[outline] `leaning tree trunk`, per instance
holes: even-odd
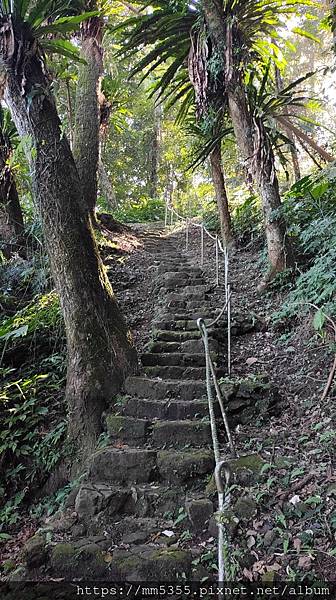
[[[69,422],[69,438],[77,457],[85,457],[94,448],[97,437],[101,430],[101,416],[104,409],[121,387],[126,374],[134,369],[135,352],[130,335],[107,278],[96,246],[87,212],[84,208],[81,184],[68,142],[63,133],[51,92],[49,80],[35,41],[26,37],[22,27],[8,20],[0,27],[0,35],[6,33],[7,45],[2,44],[0,58],[7,71],[5,98],[20,136],[31,139],[33,151],[30,155],[30,162],[34,194],[41,217],[45,242],[50,259],[51,270],[60,299],[65,323],[68,351],[68,366],[66,392]]]
[[[81,25],[81,57],[85,60],[85,64],[80,65],[78,72],[78,78],[76,90],[75,115],[75,122],[73,138],[73,153],[83,190],[84,204],[93,219],[97,199],[99,152],[100,120],[99,102],[98,101],[103,67],[102,58],[102,29],[103,23],[101,17],[92,17]]]
[[[267,161],[263,160],[258,141],[258,136],[260,129],[256,131],[246,98],[245,91],[236,62],[232,36],[232,23],[226,23],[224,16],[223,4],[222,0],[203,0],[203,7],[209,34],[217,55],[222,62],[222,71],[225,75],[229,110],[232,121],[237,143],[249,173],[256,183],[259,189],[262,201],[265,220],[265,228],[268,252],[271,268],[266,281],[271,279],[276,273],[284,269],[286,265],[287,245],[282,219],[272,210],[272,220],[268,220],[271,215],[269,208],[270,203],[279,214],[281,205],[278,182],[274,167],[274,158],[273,153],[268,152]],[[267,141],[266,133],[262,127],[262,138]]]
[[[230,85],[228,91],[229,108],[237,142],[248,172],[258,188],[261,196],[270,269],[259,288],[263,289],[274,277],[278,273],[284,270],[292,261],[291,247],[286,237],[286,228],[281,212],[282,207],[273,151],[263,124],[261,121],[253,123],[247,104],[244,87],[236,80],[234,85]]]
[[[233,239],[230,214],[223,170],[222,163],[221,143],[219,141],[210,155],[210,159],[212,178],[215,190],[220,222],[221,234],[224,246],[225,247],[229,247],[233,244]]]

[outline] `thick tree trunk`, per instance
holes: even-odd
[[[73,142],[73,153],[82,186],[84,198],[84,203],[89,213],[93,218],[97,199],[97,178],[99,158],[99,147],[100,125],[99,106],[98,99],[100,92],[101,76],[103,67],[101,42],[102,32],[102,22],[100,17],[93,17],[82,25],[82,35],[81,56],[87,63],[79,66],[76,91],[75,114],[75,122]]]
[[[36,55],[35,40],[27,40],[20,28],[12,29],[12,24],[7,22],[6,31],[9,42],[1,57],[7,72],[5,98],[19,133],[21,137],[29,137],[33,150],[30,155],[33,188],[42,223],[45,242],[49,254],[52,273],[61,302],[67,336],[68,352],[68,367],[66,393],[69,419],[69,438],[78,457],[86,456],[94,447],[101,428],[101,415],[104,408],[121,388],[125,375],[133,370],[136,358],[130,335],[107,278],[94,240],[88,214],[83,205],[82,187],[68,142],[63,134],[48,80],[40,57]],[[18,59],[22,48],[23,56],[31,57],[20,63]]]
[[[228,199],[226,191],[225,181],[222,164],[222,157],[220,141],[210,155],[210,159],[212,178],[215,190],[219,216],[222,240],[225,247],[230,247],[233,243],[233,238],[231,224],[231,220],[228,203]]]

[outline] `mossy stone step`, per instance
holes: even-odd
[[[180,331],[170,330],[161,330],[155,331],[154,335],[154,339],[158,341],[179,342],[183,342],[189,340],[200,339],[200,333],[197,327],[195,329],[187,331],[179,330]]]
[[[178,451],[164,450],[158,451],[157,458],[158,469],[160,480],[178,484],[190,482],[191,480],[201,478],[213,472],[214,466],[214,462],[213,451],[204,449],[198,450],[193,450],[189,451]]]
[[[203,353],[194,353],[190,354],[186,353],[146,353],[141,356],[141,361],[144,366],[178,366],[182,368],[185,367],[205,367],[205,355],[203,350]],[[211,354],[212,358],[215,363],[217,359],[216,352]]]
[[[152,366],[150,367],[145,367],[143,370],[147,377],[154,378],[158,377],[164,379],[183,379],[204,380],[205,376],[205,367],[195,367],[173,366]]]
[[[121,410],[122,413],[128,416],[152,419],[179,420],[208,417],[209,413],[207,400],[188,400],[190,401],[174,400],[162,401],[130,398]],[[215,403],[215,409],[216,415],[220,415],[219,403]]]
[[[188,354],[202,354],[204,351],[204,345],[202,339],[189,339],[189,340],[178,342],[156,341],[150,342],[148,349],[150,353],[179,353],[184,352]],[[211,352],[217,353],[219,350],[219,342],[211,337],[209,337],[209,348]]]
[[[159,285],[167,290],[173,290],[177,288],[194,286],[198,286],[202,283],[200,276],[196,276],[185,271],[178,272],[167,272],[158,276],[158,285]]]
[[[149,431],[152,424],[150,420],[128,417],[127,416],[110,414],[106,416],[105,423],[106,421],[106,428],[111,441],[121,441],[131,446],[137,446],[141,444],[146,444],[149,435]]]
[[[94,530],[96,526],[95,523],[90,529],[90,519],[96,515],[100,515],[99,521],[100,525],[111,523],[111,518],[121,515],[133,515],[141,517],[145,517],[162,516],[168,512],[174,513],[181,505],[181,490],[161,485],[157,483],[147,484],[134,484],[121,486],[104,484],[95,484],[89,481],[81,485],[75,499],[74,509],[81,519],[85,520],[89,529]]]
[[[152,379],[145,377],[140,377],[136,376],[127,378],[125,385],[125,393],[132,396],[140,397],[144,399],[149,399],[162,400],[166,398],[170,398],[187,400],[200,399],[206,395],[206,385],[203,381],[193,380],[169,380],[163,381],[159,379]]]
[[[129,448],[120,449],[108,447],[97,452],[90,457],[89,462],[89,470],[88,479],[94,482],[121,483],[147,483],[156,480],[156,463],[157,455],[155,451],[151,450]]]
[[[200,447],[210,446],[211,442],[211,431],[209,422],[204,422],[200,420],[182,420],[177,421],[158,421],[153,424],[152,435],[152,445],[157,448],[165,446],[167,447],[182,448],[185,446]]]
[[[194,420],[160,421],[152,422],[148,420],[120,415],[108,415],[106,418],[106,427],[111,441],[121,441],[132,447],[146,444],[158,448],[167,446],[176,448],[188,446],[197,447],[202,447],[211,444],[211,435],[209,423],[201,420]]]

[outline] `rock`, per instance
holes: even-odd
[[[129,444],[130,445],[137,445],[146,442],[146,438],[148,430],[151,424],[150,421],[143,419],[136,419],[119,415],[108,415],[106,418],[106,425],[109,435],[112,440],[120,440]]]
[[[144,483],[153,480],[156,466],[156,452],[151,450],[137,449],[130,448],[124,449],[107,448],[92,455],[89,462],[89,479],[98,482],[113,482],[124,483],[128,482],[139,483]]]
[[[261,472],[262,468],[265,463],[259,454],[251,454],[249,455],[245,455],[235,459],[228,461],[232,473],[236,482],[241,485],[244,485],[256,482]],[[206,487],[206,494],[210,496],[217,493],[217,489],[214,477],[212,476]]]
[[[207,528],[210,519],[214,511],[212,502],[205,498],[203,499],[188,499],[186,502],[186,510],[194,532],[200,532]]]
[[[44,536],[36,534],[26,542],[23,551],[23,557],[27,567],[29,570],[34,569],[39,567],[45,563],[47,559],[48,553],[46,546],[46,542]]]
[[[50,562],[52,570],[57,577],[66,577],[80,579],[81,577],[89,579],[96,580],[103,577],[106,573],[107,564],[104,560],[104,554],[97,545],[88,543],[88,545],[82,544],[78,547],[69,543],[62,543],[56,545],[51,549]]]
[[[87,484],[83,484],[78,493],[76,500],[75,507],[79,517],[84,518],[91,517],[108,507],[109,516],[116,514],[126,502],[130,494],[128,490],[110,487],[110,486],[96,484],[94,487]]]
[[[188,445],[196,447],[200,447],[209,446],[212,441],[211,437],[210,424],[205,422],[184,420],[185,421],[159,421],[154,424],[152,435],[153,445],[157,447],[164,446],[182,447]]]
[[[233,507],[233,512],[240,520],[247,521],[254,517],[257,512],[257,504],[253,498],[246,496],[245,497],[239,498],[236,502]]]
[[[138,531],[136,532],[130,533],[123,536],[121,540],[123,544],[135,544],[144,543],[146,542],[148,537],[148,533],[143,531]]]
[[[68,508],[63,511],[59,511],[54,515],[46,519],[45,524],[45,529],[52,531],[61,533],[68,531],[77,523],[78,517],[77,513],[72,508]]]
[[[270,547],[273,543],[277,537],[277,534],[275,530],[273,529],[271,529],[264,534],[263,541],[263,545],[266,547]]]
[[[158,452],[158,465],[159,473],[162,479],[170,481],[177,484],[180,482],[186,482],[189,480],[201,477],[214,470],[214,460],[212,451],[202,450],[195,450],[191,452],[183,452],[161,451]]]

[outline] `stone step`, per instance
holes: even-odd
[[[171,315],[167,314],[160,317],[160,320],[153,322],[154,327],[159,330],[174,331],[191,331],[198,330],[197,321],[198,318],[203,318],[202,316],[198,317],[198,316],[194,319],[182,319],[177,315],[178,318],[174,318],[174,315],[170,316]],[[206,320],[206,324],[210,323],[212,320],[211,318]]]
[[[151,379],[146,377],[136,376],[128,377],[125,383],[125,391],[127,395],[139,397],[146,399],[151,399],[162,400],[166,398],[170,398],[187,400],[200,399],[206,395],[206,385],[204,381],[192,380],[168,380],[164,381],[159,379]]]
[[[159,275],[166,273],[169,271],[174,274],[184,272],[188,274],[191,274],[195,276],[200,276],[203,274],[203,270],[199,267],[195,266],[191,264],[188,267],[188,263],[181,264],[179,263],[172,262],[170,263],[162,263],[156,267],[158,276]],[[171,266],[171,268],[168,267]]]
[[[80,518],[91,518],[98,514],[103,512],[101,521],[102,520],[111,522],[111,517],[122,515],[134,515],[140,517],[145,517],[162,516],[168,512],[174,514],[183,503],[183,499],[180,488],[174,489],[157,483],[147,484],[134,484],[121,486],[110,484],[88,482],[81,485],[77,494],[74,508]]]
[[[178,342],[174,342],[156,341],[152,342],[148,345],[148,349],[150,353],[175,353],[184,352],[188,354],[200,354],[204,351],[204,347],[202,339],[197,340],[188,340],[180,343]],[[219,341],[209,337],[209,347],[211,352],[217,353],[219,350]]]
[[[111,442],[122,442],[132,447],[137,447],[141,445],[149,445],[156,448],[170,447],[181,448],[188,446],[195,447],[203,447],[211,444],[211,433],[209,423],[201,420],[165,421],[160,420],[155,422],[149,420],[111,414],[106,416],[106,426]]]
[[[213,472],[214,468],[214,459],[212,450],[203,449],[201,450],[194,450],[182,451],[160,450],[157,454],[157,463],[160,480],[170,482],[176,484],[188,483],[190,480],[202,478],[207,475]]]
[[[173,330],[161,330],[155,331],[153,338],[157,341],[178,342],[182,342],[190,340],[200,339],[200,333],[197,327],[196,329],[186,331],[180,330],[177,331]]]
[[[206,376],[206,372],[205,367],[195,367],[173,366],[155,366],[145,367],[143,370],[146,376],[152,378],[160,378],[164,380],[169,379],[186,379],[201,380],[205,381]],[[226,373],[225,369],[220,369],[216,368],[217,377],[225,377]]]
[[[141,362],[145,367],[156,366],[175,366],[183,368],[184,367],[205,367],[205,355],[203,350],[203,353],[196,354],[180,353],[175,352],[167,353],[146,353],[141,356]],[[212,353],[211,356],[214,362],[218,359],[216,353]]]
[[[195,287],[203,285],[202,279],[201,277],[190,274],[185,271],[175,273],[171,272],[167,272],[162,275],[159,275],[158,280],[158,284],[167,290],[172,290],[183,287],[183,288],[192,286]]]
[[[125,584],[124,581],[145,583],[151,590],[151,583],[157,581],[166,582],[167,590],[169,582],[181,583],[181,573],[188,581],[191,577],[194,557],[197,553],[197,549],[191,550],[185,550],[167,547],[167,543],[160,545],[130,543],[130,532],[124,532],[125,541],[113,549],[113,553],[107,552],[108,548],[113,545],[112,531],[108,537],[99,544],[99,542],[89,544],[87,539],[78,540],[74,543],[68,541],[54,544],[50,548],[47,561],[48,573],[55,579],[77,580],[80,584],[86,581],[99,583],[100,582],[118,582],[122,585],[126,596],[134,598],[135,584]],[[137,530],[131,533],[138,535],[140,531],[147,531],[145,539],[156,538],[162,529],[157,524],[156,528],[147,529],[142,519],[137,523],[133,523]],[[111,583],[100,589],[107,589],[119,590],[115,583],[111,589]]]
[[[149,399],[142,399],[130,398],[121,409],[122,414],[133,417],[152,419],[173,420],[181,420],[197,418],[207,418],[209,414],[208,400],[193,400],[189,401],[177,400],[171,400],[161,401]],[[220,410],[217,401],[215,404],[215,411],[216,415],[220,416]]]
[[[157,453],[153,450],[133,448],[120,449],[108,447],[97,452],[91,456],[88,462],[89,471],[88,474],[88,479],[93,482],[108,483],[146,483],[157,480]]]
[[[180,483],[188,483],[192,480],[201,478],[213,471],[214,461],[212,450],[202,449],[196,449],[179,451],[175,450],[147,450],[136,448],[126,448],[120,449],[108,447],[97,452],[90,457],[88,464],[89,469],[88,479],[95,483],[117,483],[121,484],[140,483],[148,483],[158,481]]]
[[[153,446],[158,448],[167,447],[181,448],[189,446],[196,448],[203,448],[211,445],[212,441],[211,435],[211,431],[209,422],[198,420],[160,421],[153,424],[152,434],[152,438],[151,442]]]

